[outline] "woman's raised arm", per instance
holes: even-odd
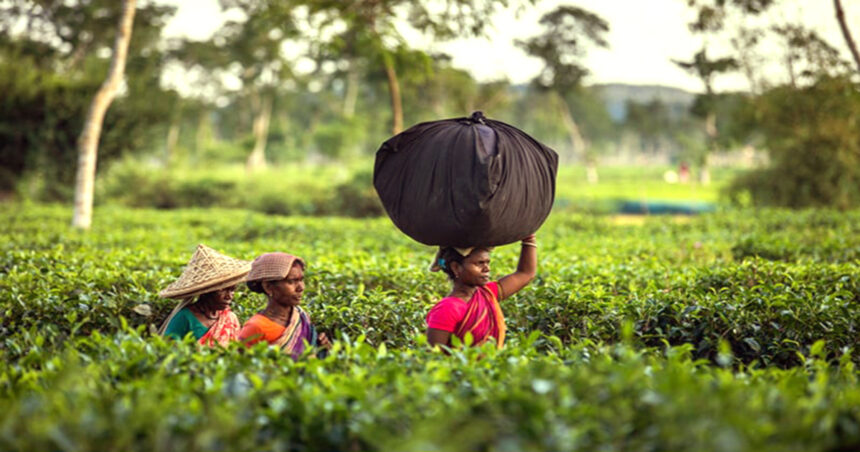
[[[504,299],[516,293],[529,284],[536,274],[537,266],[537,247],[535,235],[531,234],[522,240],[520,258],[515,272],[504,277],[499,280],[500,291],[499,298]]]

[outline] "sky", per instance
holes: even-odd
[[[590,10],[607,20],[611,27],[608,35],[609,49],[591,49],[584,62],[591,72],[588,82],[593,84],[618,83],[671,86],[697,92],[702,90],[701,82],[672,63],[672,59],[688,60],[702,47],[702,37],[691,34],[686,25],[694,15],[684,0],[582,0],[576,1],[540,0],[536,6],[516,15],[512,10],[495,15],[486,38],[474,38],[438,43],[402,29],[409,41],[426,50],[440,51],[451,55],[453,66],[469,71],[479,81],[506,79],[513,83],[527,83],[541,70],[540,61],[527,55],[513,43],[515,39],[525,39],[540,32],[539,20],[541,15],[561,4],[571,4]],[[785,6],[762,19],[765,24],[775,20],[798,19],[821,35],[832,45],[841,51],[845,60],[850,57],[836,20],[833,2],[829,0],[783,0]],[[177,14],[167,26],[166,33],[171,36],[187,36],[194,39],[208,39],[227,17],[219,9],[217,0],[164,0],[178,7]],[[860,44],[860,0],[842,0],[848,23],[854,34],[854,40]],[[739,74],[719,77],[714,84],[718,90],[742,90],[748,87],[745,79]],[[729,51],[728,42],[712,41],[711,56],[718,55],[720,50]],[[778,54],[782,49],[773,46],[764,48],[768,54]],[[773,77],[781,77],[781,71],[775,67]]]

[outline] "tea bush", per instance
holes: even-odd
[[[277,217],[242,210],[196,209],[161,211],[99,207],[90,233],[70,231],[68,207],[2,203],[0,210],[0,331],[0,450],[626,450],[732,451],[783,450],[856,450],[860,445],[860,391],[857,384],[857,324],[860,295],[860,212],[729,211],[692,218],[647,218],[632,225],[607,218],[555,212],[539,233],[539,275],[529,287],[503,303],[510,335],[506,349],[453,350],[450,356],[427,351],[422,334],[427,310],[450,289],[444,276],[426,271],[434,250],[411,241],[384,219]],[[232,256],[249,259],[265,251],[286,250],[308,261],[305,304],[318,326],[337,340],[330,358],[292,361],[263,346],[213,351],[152,336],[175,302],[158,298],[157,292],[178,276],[197,243],[205,243]],[[264,306],[262,297],[240,287],[233,308],[243,320]],[[493,272],[502,275],[514,269],[518,246],[506,246],[493,251]]]
[[[526,290],[503,303],[511,335],[526,335],[535,329],[572,345],[583,341],[618,342],[623,326],[631,324],[636,344],[647,347],[692,344],[694,357],[715,360],[721,340],[727,342],[738,362],[789,367],[802,363],[800,357],[815,341],[825,340],[828,357],[837,358],[848,348],[857,348],[860,292],[857,263],[860,258],[860,228],[857,213],[768,211],[719,213],[681,221],[653,218],[638,226],[616,226],[604,218],[555,213],[540,232],[539,276]],[[5,353],[15,357],[25,352],[33,337],[42,337],[47,345],[61,344],[73,336],[115,331],[122,317],[132,325],[159,326],[174,302],[157,298],[157,292],[178,275],[197,243],[205,243],[231,255],[249,259],[265,251],[286,250],[308,260],[306,302],[320,328],[333,334],[365,335],[369,344],[410,348],[413,336],[423,330],[426,311],[450,289],[443,275],[426,272],[434,250],[411,241],[384,219],[358,220],[335,218],[271,217],[240,210],[187,210],[167,212],[106,208],[96,211],[95,230],[85,235],[68,231],[69,211],[58,207],[8,205],[3,207],[0,307],[3,318],[0,334]],[[247,318],[264,304],[261,296],[240,289],[233,303],[240,318]],[[507,246],[494,251],[493,271],[499,276],[514,269],[518,246]]]
[[[198,450],[266,451],[341,450],[463,451],[621,450],[728,451],[790,450],[805,451],[854,450],[860,443],[860,395],[855,367],[847,357],[834,367],[813,357],[791,370],[730,369],[710,366],[692,359],[689,346],[668,348],[662,353],[641,353],[625,345],[608,346],[580,345],[539,353],[535,341],[558,341],[531,335],[498,352],[491,347],[454,351],[450,357],[421,348],[392,350],[342,336],[329,358],[293,361],[262,345],[243,353],[235,346],[226,350],[203,350],[187,342],[178,347],[159,338],[142,338],[139,332],[123,328],[105,337],[99,333],[72,341],[56,353],[35,349],[0,374],[0,447],[4,450],[118,450],[139,451]]]

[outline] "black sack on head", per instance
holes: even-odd
[[[536,231],[549,214],[554,200],[558,156],[555,152],[520,130],[505,123],[484,118],[480,111],[470,117],[427,122],[416,125],[384,142],[376,154],[373,179],[376,190],[387,213],[397,227],[412,238],[427,245],[467,247],[472,246],[495,246],[515,242]]]

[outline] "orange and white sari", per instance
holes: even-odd
[[[241,325],[236,315],[228,308],[218,312],[218,316],[216,321],[209,329],[206,334],[201,337],[198,341],[201,345],[213,346],[215,345],[226,346],[229,342],[237,340]]]

